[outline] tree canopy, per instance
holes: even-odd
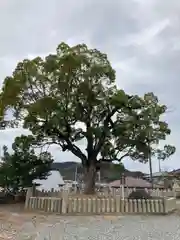
[[[161,117],[166,111],[167,107],[159,103],[158,98],[152,93],[147,93],[142,96],[126,94],[123,90],[117,88],[115,71],[112,67],[106,55],[95,49],[90,49],[84,44],[77,45],[72,47],[62,42],[57,48],[56,53],[48,55],[43,59],[39,57],[31,60],[26,59],[18,63],[16,68],[11,76],[7,77],[4,81],[0,99],[1,103],[0,107],[2,119],[2,124],[7,122],[5,117],[7,112],[12,111],[14,118],[10,123],[23,123],[23,127],[29,129],[36,138],[37,142],[41,145],[46,144],[58,144],[62,151],[70,151],[81,160],[85,171],[86,180],[86,192],[92,192],[95,184],[94,180],[96,172],[100,167],[102,161],[112,161],[116,160],[120,162],[125,157],[147,163],[149,154],[161,156],[169,156],[175,152],[174,146],[167,146],[161,150],[157,148],[160,140],[165,140],[167,135],[171,133],[167,123],[163,121]],[[78,144],[80,140],[87,146],[84,152]]]
[[[50,154],[51,153],[43,152],[37,155],[32,147],[33,137],[31,136],[26,136],[22,135],[22,136],[16,138],[12,146],[13,152],[11,153],[8,152],[8,148],[5,146],[2,148],[4,153],[2,158],[2,162],[0,168],[0,186],[8,190],[15,192],[22,190],[33,185],[33,180],[38,179],[46,179],[49,174],[53,160]]]

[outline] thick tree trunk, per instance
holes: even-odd
[[[89,166],[86,170],[85,168],[85,174],[84,178],[85,188],[84,193],[87,194],[92,195],[90,194],[95,194],[95,189],[96,173],[96,167],[93,165]]]

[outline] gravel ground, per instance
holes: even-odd
[[[12,239],[23,240],[28,239],[35,240],[88,240],[142,240],[180,240],[180,218],[178,215],[164,216],[125,216],[117,217],[109,216],[101,217],[103,216],[89,217],[60,217],[50,215],[52,216],[45,216],[29,217],[20,224],[18,228],[13,225],[11,225],[11,231],[9,227],[10,225],[6,225],[6,222],[1,223],[2,235],[0,239]],[[18,215],[14,215],[16,224],[17,224]]]
[[[180,222],[178,216],[173,215],[171,216],[148,216],[144,217],[140,216],[107,217],[106,218],[100,217],[84,217],[69,218],[59,219],[59,222],[54,224],[49,228],[45,227],[41,230],[41,234],[35,239],[40,240],[60,239],[73,240],[77,239],[80,240],[113,240],[147,240],[165,240],[163,239],[172,240],[180,240]]]
[[[4,239],[17,240],[24,240],[28,239],[35,240],[101,240],[148,240],[180,240],[180,215],[176,213],[176,214],[164,216],[127,216],[99,216],[83,217],[79,216],[75,217],[67,217],[48,215],[21,212],[16,209],[8,209],[8,211],[0,208],[0,240]]]

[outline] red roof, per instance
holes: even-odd
[[[152,187],[151,183],[145,180],[140,178],[126,177],[125,180],[125,185],[126,187],[135,188],[135,187],[138,188],[138,187],[141,188],[150,188]],[[120,180],[117,180],[112,182],[108,185],[111,187],[115,187],[114,188],[120,187]],[[154,186],[157,187],[157,188],[161,186],[156,186],[158,185]]]

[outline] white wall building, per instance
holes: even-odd
[[[55,191],[56,190],[60,190],[60,185],[64,185],[64,182],[61,175],[59,171],[58,171],[52,170],[54,171],[50,171],[50,174],[46,180],[38,180],[40,179],[34,180],[34,183],[40,184],[41,185],[36,188],[39,190],[45,189],[43,190],[47,191],[50,191],[53,187]]]

